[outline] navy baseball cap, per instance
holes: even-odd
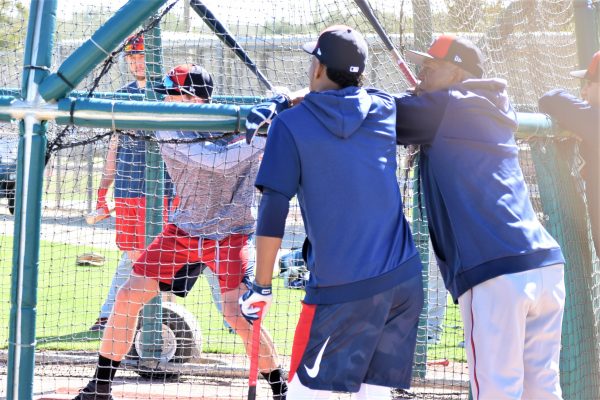
[[[175,67],[165,76],[161,84],[154,86],[154,91],[161,94],[176,95],[189,94],[203,99],[210,100],[213,90],[213,81],[211,76],[203,67],[193,64],[183,64]]]
[[[468,39],[451,35],[440,35],[432,44],[426,53],[412,50],[407,50],[407,58],[416,65],[422,65],[425,59],[438,59],[448,61],[469,72],[479,79],[483,76],[483,55],[477,46]]]
[[[317,41],[306,43],[301,48],[308,53],[314,55],[321,63],[334,70],[352,73],[359,75],[364,71],[368,55],[368,47],[366,42],[362,35],[354,29],[344,25],[334,25],[324,30],[320,35]]]

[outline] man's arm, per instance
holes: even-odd
[[[300,160],[294,140],[290,132],[280,119],[276,118],[271,125],[265,151],[256,180],[255,185],[262,192],[262,196],[258,211],[258,216],[256,233],[257,237],[257,264],[255,281],[250,289],[239,300],[241,311],[244,317],[249,321],[258,319],[258,308],[253,305],[259,303],[264,303],[263,316],[265,315],[272,300],[272,290],[271,286],[272,276],[276,255],[284,235],[286,218],[289,211],[289,201],[296,194],[300,179]]]
[[[113,184],[116,173],[116,162],[119,139],[117,133],[110,138],[108,151],[104,166],[100,183],[97,193],[97,197],[96,210],[103,215],[108,216],[110,213],[107,202],[106,197],[109,187]]]
[[[255,281],[258,285],[266,287],[272,285],[272,279],[274,267],[278,250],[279,250],[282,242],[282,238],[276,237],[256,236],[256,262]]]
[[[440,92],[423,93],[416,95],[413,93],[406,93],[394,96],[397,110],[396,119],[396,125],[397,143],[401,145],[422,145],[432,143],[444,116],[449,98],[447,91],[438,91]]]
[[[545,113],[549,115],[556,120],[561,128],[572,132],[581,136],[585,141],[598,136],[598,132],[600,121],[600,113],[598,108],[591,107],[590,104],[572,95],[565,90],[557,89],[549,92],[542,96],[539,101],[540,112]]]
[[[107,189],[111,186],[114,181],[116,173],[116,161],[118,145],[119,138],[119,134],[114,134],[110,139],[108,151],[107,155],[103,169],[99,189]]]
[[[255,282],[261,286],[271,286],[273,271],[277,253],[281,245],[285,230],[285,223],[289,210],[289,198],[279,192],[271,190],[268,188],[263,188],[263,195],[259,206],[256,235],[257,240],[256,245],[257,255],[255,276]]]
[[[272,276],[277,253],[281,245],[285,229],[285,223],[289,209],[289,198],[278,192],[263,187],[263,196],[260,203],[256,234],[256,248],[257,252],[255,278],[251,288],[240,298],[239,302],[242,314],[249,322],[258,319],[258,308],[253,306],[257,303],[264,303],[262,316],[268,312],[272,298]]]

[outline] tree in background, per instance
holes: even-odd
[[[28,10],[20,1],[8,0],[0,0],[0,32],[3,32],[0,36],[0,51],[13,51],[23,47],[27,30]]]

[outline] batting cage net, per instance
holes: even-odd
[[[247,205],[247,221],[257,214],[258,193],[232,199],[231,189],[250,184],[260,161],[260,147],[224,161],[198,152],[197,143],[209,139],[217,146],[237,138],[233,132],[243,130],[243,121],[217,130],[219,113],[239,113],[284,88],[294,91],[308,86],[309,57],[299,47],[331,24],[347,24],[364,33],[370,48],[365,83],[396,94],[412,87],[371,23],[354,1],[339,0],[185,1],[57,0],[55,16],[51,0],[0,0],[0,107],[0,221],[0,298],[0,355],[0,396],[16,396],[30,377],[9,357],[11,344],[23,345],[23,338],[9,325],[19,297],[33,294],[35,323],[29,326],[35,347],[35,365],[31,366],[34,399],[72,399],[94,374],[100,341],[115,300],[116,289],[126,281],[139,254],[166,225],[173,222],[186,231],[219,235],[227,230],[233,217],[225,204],[240,202]],[[371,9],[401,55],[409,48],[424,51],[438,34],[454,33],[469,37],[485,54],[484,76],[506,78],[510,97],[522,119],[518,134],[522,165],[539,219],[559,242],[565,255],[567,294],[561,358],[561,382],[565,399],[600,399],[598,261],[593,248],[579,170],[578,138],[548,128],[550,122],[537,113],[537,99],[547,90],[564,87],[576,94],[579,84],[567,72],[578,68],[577,11],[571,0],[397,0],[370,0]],[[222,256],[214,246],[189,242],[188,275],[200,275],[186,298],[166,294],[143,309],[133,337],[134,343],[115,378],[113,393],[118,399],[182,399],[245,398],[250,364],[244,344],[244,334],[237,331],[226,315],[236,304],[218,289],[236,276],[206,267]],[[411,158],[418,156],[416,148],[398,148],[398,181],[403,194],[405,211],[421,254],[426,301],[419,329],[412,388],[393,391],[395,398],[469,399],[469,383],[461,316],[446,291],[431,249]],[[263,325],[271,337],[278,356],[261,355],[260,365],[275,363],[288,371],[294,333],[308,275],[301,253],[305,235],[299,208],[293,199],[275,271],[273,305]],[[15,237],[15,224],[25,222],[14,202],[18,163],[26,162],[18,149],[20,132],[27,128],[27,116],[5,110],[31,108],[43,123],[47,153],[26,161],[43,172],[40,235]],[[170,108],[149,108],[164,103],[163,96],[155,91],[173,67],[198,64],[211,74],[213,84],[212,103],[223,107],[195,116],[199,129],[191,129],[186,121],[180,133],[176,124],[191,115],[184,104],[169,103]],[[33,280],[25,282],[19,274],[16,242],[39,245],[39,268]],[[48,53],[48,66],[41,66],[24,53],[27,45]],[[267,381],[258,379],[257,399],[272,398]],[[33,85],[39,85],[42,103],[24,95]],[[110,49],[98,40],[101,30],[105,36],[115,31]],[[237,44],[209,26],[216,23],[228,31]],[[48,31],[35,39],[34,30],[48,19]],[[228,173],[205,173],[207,163]],[[120,109],[121,116],[102,119],[100,115]],[[597,3],[588,5],[598,20]],[[28,79],[36,72],[48,79]],[[211,131],[201,135],[186,131]]]

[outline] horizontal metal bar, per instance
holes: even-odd
[[[34,106],[8,96],[0,96],[0,120],[24,119],[26,115],[31,115],[40,120],[54,120],[57,124],[64,125],[73,124],[78,126],[121,129],[144,129],[149,130],[172,129],[184,129],[204,131],[239,131],[247,115],[251,109],[252,105],[193,104],[154,102],[120,101],[97,99],[70,98],[62,99],[57,104],[46,104],[39,106]]]
[[[145,100],[145,95],[138,93],[108,92],[93,92],[90,98],[87,91],[76,90],[69,93],[67,97],[104,99],[117,100],[128,100],[141,101]],[[223,95],[216,95],[212,97],[213,103],[238,104],[256,104],[264,101],[268,98],[257,96],[245,96]],[[0,96],[10,96],[18,99],[21,95],[20,89],[15,88],[0,88]]]
[[[144,129],[148,130],[175,129],[226,131],[236,131],[243,127],[243,122],[253,105],[203,104],[191,104],[99,99],[81,98],[69,98],[60,100],[57,104],[47,104],[34,107],[12,96],[0,96],[0,120],[6,121],[21,119],[30,114],[41,120],[54,120],[59,124],[73,124],[88,127],[112,128],[114,124],[115,129]],[[539,113],[517,113],[518,125],[517,138],[568,136],[572,134],[559,129],[547,115]],[[73,108],[73,118],[69,117],[71,108]]]

